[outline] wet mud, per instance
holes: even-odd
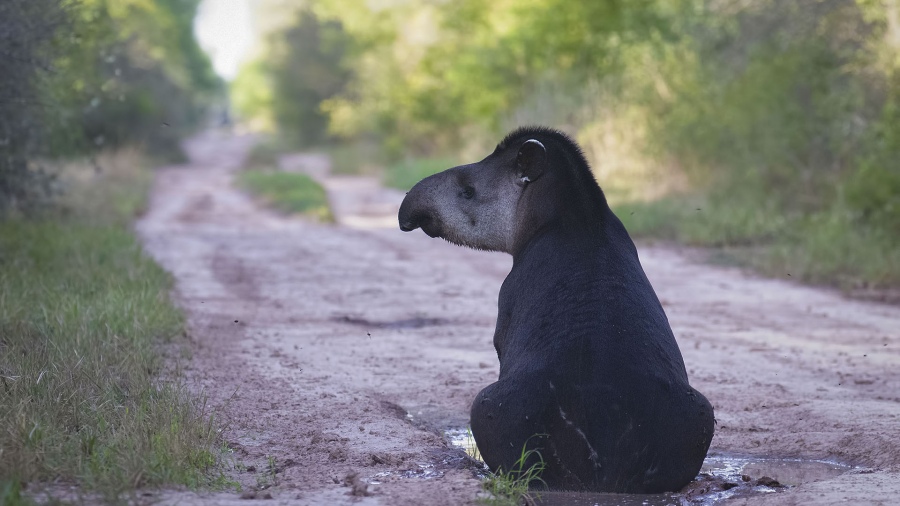
[[[498,366],[492,340],[498,290],[512,263],[508,256],[468,250],[397,229],[396,209],[404,193],[381,188],[375,178],[328,177],[326,157],[305,155],[286,158],[285,169],[307,170],[324,183],[338,221],[332,226],[268,212],[234,187],[233,178],[253,139],[212,133],[190,142],[191,164],[159,170],[149,208],[136,227],[148,252],[176,277],[175,297],[187,313],[191,354],[181,364],[195,390],[205,396],[224,426],[223,438],[230,449],[228,477],[241,485],[241,491],[198,493],[174,490],[147,491],[146,502],[158,504],[243,504],[260,499],[269,504],[452,505],[477,503],[483,468],[455,443],[464,436],[470,404],[479,390],[497,379]],[[699,504],[758,505],[899,504],[900,491],[900,307],[846,299],[838,293],[757,277],[737,269],[709,266],[702,252],[638,244],[642,263],[668,314],[694,386],[709,398],[716,410],[717,430],[703,474],[684,491],[666,496],[597,496],[545,493],[541,504]]]
[[[813,460],[772,458],[713,453],[708,455],[698,476],[680,492],[665,494],[609,494],[534,490],[531,495],[535,504],[570,506],[627,506],[631,505],[654,506],[685,506],[689,505],[710,506],[727,503],[729,499],[742,498],[751,499],[756,495],[782,492],[804,484],[831,479],[851,471],[866,473],[872,470],[825,460]],[[461,450],[473,465],[473,471],[482,476],[487,476],[489,471],[482,461],[470,431],[464,428],[457,428],[444,431],[445,437],[455,446]]]

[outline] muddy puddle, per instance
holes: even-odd
[[[375,485],[379,485],[385,482],[400,478],[407,478],[429,479],[442,477],[445,474],[433,464],[419,463],[414,468],[398,471],[386,471],[377,473],[365,480],[367,484]]]
[[[754,495],[778,493],[801,484],[831,479],[851,470],[851,466],[827,460],[788,459],[715,453],[708,456],[697,478],[678,493],[645,495],[562,492],[537,492],[533,493],[536,504],[568,506],[683,506],[694,505],[707,506],[720,504],[731,498],[749,497]],[[466,429],[445,430],[445,436],[456,447],[463,450],[472,458],[480,461],[480,456],[471,433]]]
[[[834,478],[852,469],[849,465],[823,460],[782,459],[718,454],[708,456],[697,478],[683,490],[677,493],[646,495],[600,494],[560,492],[545,492],[536,494],[536,504],[568,506],[683,506],[694,505],[705,506],[721,504],[729,499],[747,497],[755,495],[778,493],[801,484]]]
[[[485,478],[490,472],[481,460],[473,439],[468,431],[447,430],[444,435],[452,442],[453,449],[431,451],[430,462],[410,462],[406,469],[379,472],[370,476],[364,480],[367,484],[377,486],[388,482],[406,479],[419,479],[426,480],[443,477],[446,471],[453,469],[465,469],[470,471],[479,478]],[[427,430],[432,430],[429,426],[416,418],[411,413],[407,413],[406,417],[411,423],[416,424]],[[465,453],[458,450],[463,449]]]

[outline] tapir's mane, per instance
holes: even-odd
[[[577,154],[586,168],[588,164],[582,150],[574,140],[566,134],[561,131],[549,127],[541,126],[523,126],[517,128],[509,133],[504,138],[497,146],[498,150],[503,150],[519,138],[552,138],[567,146],[568,149]]]
[[[563,132],[552,128],[541,126],[522,126],[509,133],[497,146],[498,151],[503,150],[515,144],[533,138],[549,146],[554,146],[561,149],[568,162],[567,166],[572,171],[571,175],[580,190],[585,192],[589,198],[588,201],[606,207],[605,197],[597,182],[581,148],[573,139]]]

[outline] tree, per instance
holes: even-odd
[[[52,59],[47,53],[58,29],[66,23],[64,12],[56,0],[6,0],[0,4],[0,212],[11,207],[18,207],[38,199],[48,180],[39,173],[29,168],[28,155],[39,150],[42,139],[42,126],[37,116],[32,113],[44,105],[37,84],[41,76],[50,66]]]
[[[179,152],[178,138],[204,118],[204,107],[224,88],[193,38],[192,25],[198,0],[6,0],[0,3],[0,208],[25,207],[38,200],[46,180],[33,167],[35,159],[68,156],[129,144],[142,145],[162,156]]]
[[[345,66],[345,58],[350,48],[351,41],[338,20],[321,21],[316,14],[307,9],[298,10],[294,23],[268,36],[266,58],[249,63],[243,68],[234,85],[236,104],[242,113],[255,117],[263,123],[273,121],[287,140],[300,145],[308,145],[323,142],[328,138],[328,118],[321,108],[323,102],[344,91],[351,74]]]

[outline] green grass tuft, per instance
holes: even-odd
[[[21,495],[21,482],[16,479],[11,479],[7,481],[0,477],[0,505],[9,506],[17,506],[31,503]]]
[[[453,160],[445,158],[419,158],[404,161],[390,166],[386,168],[383,181],[388,186],[404,190],[408,190],[422,179],[436,173],[447,169],[457,165]]]
[[[535,503],[530,491],[531,486],[536,483],[545,484],[540,477],[546,465],[540,453],[536,450],[526,450],[527,444],[523,446],[522,451],[512,470],[508,471],[501,470],[491,474],[482,481],[482,488],[489,496],[480,499],[479,503],[491,506],[517,506],[521,504],[531,504]],[[530,467],[525,467],[529,461],[534,462]]]
[[[333,218],[329,207],[326,193],[322,186],[305,174],[258,170],[248,170],[239,174],[238,179],[239,186],[260,197],[274,208],[282,212],[302,214],[314,217],[322,221],[331,222]]]

